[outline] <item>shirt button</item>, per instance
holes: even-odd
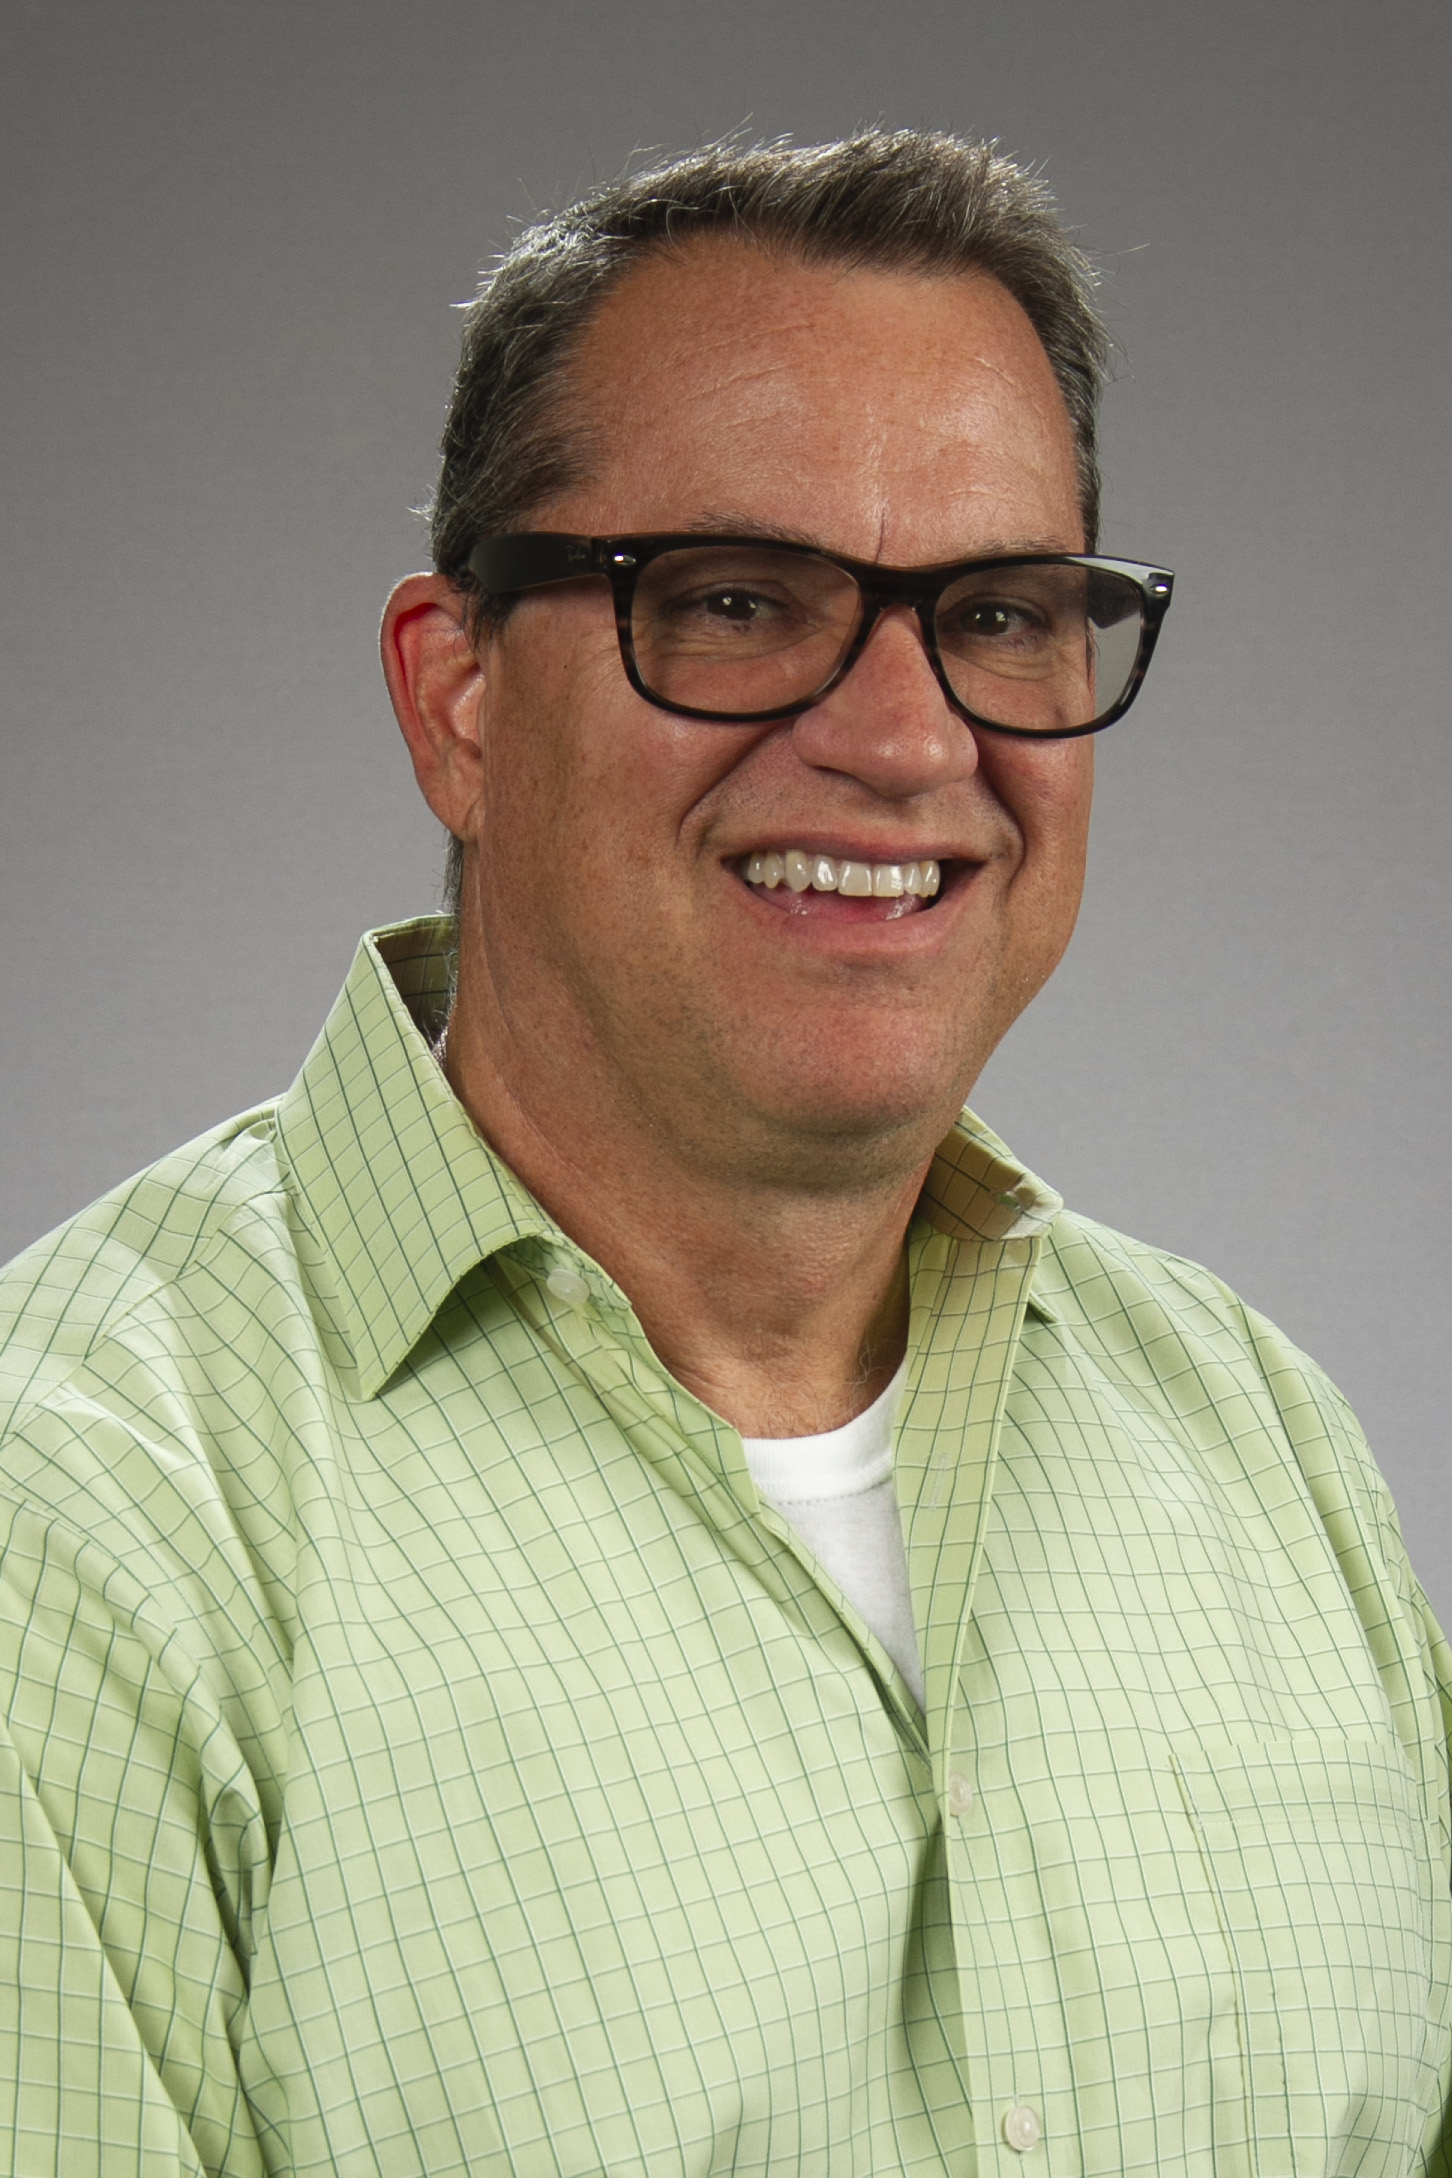
[[[973,1807],[975,1794],[971,1782],[963,1773],[955,1771],[950,1774],[948,1782],[948,1802],[951,1812],[958,1816],[966,1816]]]
[[[565,1268],[556,1268],[549,1273],[545,1281],[548,1289],[557,1299],[571,1306],[581,1306],[590,1298],[590,1290],[586,1281],[576,1273]]]
[[[1008,2145],[1017,2152],[1024,2153],[1037,2146],[1043,2134],[1038,2114],[1030,2106],[1020,2105],[1009,2109],[1003,2120],[1003,2133]]]

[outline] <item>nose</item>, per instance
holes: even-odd
[[[793,728],[793,749],[812,768],[848,774],[888,800],[903,800],[967,778],[978,766],[978,749],[971,727],[950,708],[927,655],[918,618],[910,606],[894,606],[883,612],[851,670],[828,696],[798,717]]]

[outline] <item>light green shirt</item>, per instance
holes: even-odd
[[[1204,1271],[1073,1217],[969,1116],[942,1146],[909,1235],[913,1319],[895,1467],[926,1686],[926,1726],[886,1651],[752,1483],[737,1434],[665,1374],[620,1290],[558,1230],[476,1135],[420,1034],[444,990],[443,927],[430,921],[367,941],[322,1037],[289,1094],[166,1160],[21,1257],[6,1276],[0,1410],[0,1693],[8,1726],[0,1849],[0,2168],[30,2178],[346,2173],[346,2178],[685,2178],[1007,2173],[1282,2178],[1438,2170],[1451,2041],[1445,1649],[1409,1570],[1386,1493],[1342,1400],[1311,1365]]]

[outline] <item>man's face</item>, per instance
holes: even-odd
[[[1061,958],[1080,899],[1092,776],[1091,742],[1029,743],[969,727],[945,703],[906,608],[885,615],[846,681],[798,719],[747,728],[698,722],[663,713],[632,692],[620,664],[608,586],[597,578],[526,594],[484,652],[482,793],[469,821],[477,856],[478,957],[525,1063],[567,1067],[679,1154],[726,1171],[831,1179],[848,1153],[857,1170],[908,1168],[942,1135],[994,1045]],[[573,366],[569,399],[595,446],[591,479],[538,510],[529,526],[597,535],[688,529],[783,532],[857,558],[906,568],[1003,550],[1083,548],[1073,439],[1047,359],[1022,309],[993,281],[809,268],[730,242],[709,242],[636,269],[604,303]],[[793,849],[871,864],[937,860],[943,888],[930,906],[751,885],[744,873],[753,854]]]

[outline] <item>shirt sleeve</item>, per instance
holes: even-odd
[[[265,1900],[270,1856],[258,1795],[219,1704],[181,1630],[131,1572],[53,1515],[22,1505],[0,1518],[0,1989],[0,2135],[16,2177],[262,2178],[266,2163],[237,2071],[237,2032],[246,2000],[253,1916]]]
[[[1452,1650],[1419,1584],[1408,1568],[1412,1606],[1421,1622],[1422,1647],[1432,1691],[1441,1720],[1440,1750],[1445,1757],[1452,1746]],[[1440,2101],[1428,2127],[1424,2145],[1424,2168],[1428,2178],[1452,2178],[1452,2024],[1444,2020]],[[1434,1820],[1431,1826],[1441,1848],[1441,1878],[1452,1889],[1452,1879],[1448,1875],[1449,1849],[1445,1830]]]
[[[1246,1328],[1358,1612],[1379,1672],[1390,1715],[1422,1799],[1438,1934],[1429,1999],[1429,2028],[1436,2039],[1441,2086],[1424,2137],[1421,2168],[1429,2178],[1452,2178],[1452,1818],[1452,1650],[1410,1565],[1391,1495],[1349,1404],[1333,1384],[1270,1323],[1247,1309]]]

